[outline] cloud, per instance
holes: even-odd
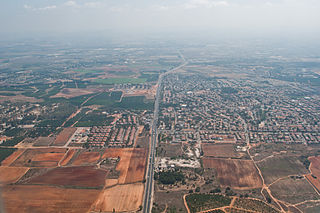
[[[74,7],[78,7],[78,4],[74,1],[68,1],[64,3],[65,6]]]
[[[218,1],[214,0],[191,0],[185,4],[184,7],[186,9],[203,8],[210,8],[222,6],[229,6],[229,3],[227,1],[221,0]]]
[[[51,5],[43,7],[33,7],[29,5],[24,5],[24,8],[28,10],[37,11],[44,11],[57,9],[57,6],[55,5]]]
[[[65,2],[63,5],[68,7],[79,8],[99,8],[103,6],[102,2],[97,1],[93,1],[82,3],[84,4],[79,4],[75,1],[70,0],[70,1]]]

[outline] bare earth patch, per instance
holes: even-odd
[[[252,161],[248,160],[244,160],[222,159],[218,159],[206,157],[202,159],[203,161],[204,168],[212,168],[216,169],[218,176],[219,181],[221,185],[225,186],[229,186],[238,189],[245,189],[260,188],[262,185],[262,181]]]
[[[139,209],[139,207],[142,203],[144,187],[142,183],[137,183],[135,184],[119,185],[106,189],[102,192],[97,200],[94,205],[92,210],[97,212],[101,211],[102,212],[111,212],[115,209],[115,212],[131,212]]]

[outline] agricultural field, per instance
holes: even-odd
[[[310,167],[311,174],[306,175],[306,177],[320,192],[320,179],[319,181],[320,175],[320,156],[312,156],[314,157],[309,157],[310,165],[309,169]]]
[[[84,104],[85,106],[94,105],[110,106],[110,107],[116,103],[114,102],[119,102],[122,95],[122,92],[103,92],[93,97]]]
[[[260,169],[265,180],[265,184],[270,184],[280,178],[282,178],[291,175],[301,175],[306,174],[309,172],[308,171],[298,157],[294,156],[276,156],[278,157],[274,157],[266,159],[257,163],[257,165]]]
[[[55,142],[55,138],[53,137],[38,137],[33,145],[33,146],[37,147],[44,146],[48,146],[54,142]]]
[[[98,189],[103,187],[105,183],[105,180],[107,173],[106,171],[98,169],[91,167],[82,166],[80,167],[62,167],[53,169],[41,175],[37,175],[37,176],[24,183],[25,184],[45,185],[62,186],[66,187],[87,188],[96,188]]]
[[[99,90],[95,89],[89,89],[71,88],[65,88],[61,90],[59,90],[61,91],[50,98],[67,98],[67,99],[76,97],[86,95],[88,95],[99,92]]]
[[[95,211],[108,211],[112,212],[114,208],[118,211],[135,211],[139,209],[142,203],[144,188],[143,182],[146,164],[147,149],[141,148],[123,148],[94,151],[74,149],[50,148],[40,147],[42,148],[18,149],[3,161],[7,166],[0,166],[0,180],[1,184],[6,184],[3,189],[3,197],[8,212],[56,212],[56,208],[61,212],[86,212],[90,210]],[[120,158],[118,160],[112,160],[105,163],[101,167],[97,164],[103,154],[103,159],[109,158],[114,159]],[[9,185],[7,184],[15,183],[15,185]]]
[[[0,167],[0,183],[3,184],[7,184],[14,183],[20,179],[28,170],[30,168],[22,167]]]
[[[246,154],[245,152],[237,152],[236,149],[236,145],[232,144],[214,144],[202,143],[202,148],[205,157],[227,158],[241,158],[247,155]]]
[[[143,183],[137,183],[133,184],[117,185],[112,187],[104,189],[93,206],[92,210],[96,212],[113,212],[111,211],[120,212],[128,212],[137,211],[142,203],[144,187]]]
[[[23,185],[8,185],[2,189],[3,195],[4,205],[6,209],[6,212],[16,212],[27,213],[31,212],[36,213],[50,213],[57,212],[57,208],[62,213],[70,213],[87,212],[91,206],[97,198],[101,190],[87,189],[75,189],[61,188],[49,186]]]
[[[138,148],[133,149],[131,148],[125,148],[121,149],[107,149],[102,158],[118,158],[119,156],[120,160],[117,165],[116,170],[120,171],[120,175],[118,180],[119,184],[135,183],[136,182],[143,181],[145,172],[146,162],[147,151],[146,149]]]
[[[266,203],[259,200],[254,199],[250,199],[238,198],[234,201],[233,207],[238,208],[245,210],[257,212],[262,212],[275,213],[279,213],[279,211],[275,209],[275,208],[271,206],[266,204]]]
[[[258,188],[262,186],[262,181],[252,161],[246,160],[239,160],[223,159],[219,159],[206,157],[202,159],[204,168],[214,168],[217,172],[217,176],[219,181],[222,186],[229,186],[236,189],[249,189]]]
[[[257,161],[264,160],[262,159],[266,158],[283,155],[294,155],[298,156],[309,155],[313,153],[316,153],[318,149],[317,148],[313,148],[309,146],[306,146],[302,144],[291,144],[277,143],[273,144],[269,143],[262,143],[255,145],[250,149],[250,153],[254,156],[254,160]]]
[[[69,149],[64,158],[60,161],[60,165],[62,166],[66,166],[70,161],[73,157],[74,155],[77,151],[76,149]]]
[[[22,167],[55,167],[59,164],[58,163],[63,157],[67,149],[51,148],[43,148],[39,149],[28,149],[23,152],[11,165],[11,166]]]
[[[191,213],[199,212],[226,206],[229,206],[231,202],[231,198],[230,197],[216,194],[190,194],[185,197],[189,209]]]
[[[298,202],[302,202],[305,200],[319,200],[320,202],[320,197],[315,190],[309,183],[306,179],[300,176],[301,177],[291,176],[293,177],[289,177],[279,180],[270,186],[269,188],[272,192],[273,196],[280,200],[293,204],[300,203]]]
[[[12,148],[0,148],[0,163],[2,164],[1,162],[4,160],[18,149]],[[7,163],[5,162],[5,164],[9,164]]]
[[[61,131],[57,136],[55,140],[52,145],[55,146],[63,146],[67,143],[71,136],[75,133],[76,129],[77,128],[73,128],[69,127],[70,128],[66,128]]]
[[[91,165],[95,164],[100,160],[101,154],[100,152],[92,152],[84,151],[86,152],[81,152],[73,162],[72,165],[75,166],[87,165]]]
[[[10,163],[12,163],[26,150],[24,149],[8,149],[11,151],[6,154],[2,153],[1,152],[1,148],[0,151],[1,155],[4,160],[0,161],[2,166],[8,166],[12,164]],[[6,148],[5,150],[7,150]]]
[[[94,79],[93,82],[100,84],[105,84],[109,85],[112,84],[137,84],[144,83],[148,80],[145,78],[108,78],[106,79]]]
[[[163,212],[168,206],[168,211],[173,210],[181,212],[187,211],[186,210],[183,199],[184,194],[185,194],[188,192],[184,190],[174,191],[169,191],[169,193],[166,192],[168,191],[159,191],[155,190],[155,198],[153,208],[153,212],[158,213]]]

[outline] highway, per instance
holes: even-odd
[[[153,184],[154,186],[153,180],[154,182],[154,167],[155,159],[158,134],[157,129],[158,117],[159,113],[159,109],[160,95],[162,87],[162,81],[164,77],[165,76],[181,68],[187,64],[187,62],[181,53],[179,51],[179,54],[182,60],[183,60],[183,64],[182,64],[177,67],[173,68],[166,72],[160,75],[158,81],[158,85],[155,98],[154,110],[154,114],[153,119],[151,126],[151,141],[149,149],[148,163],[146,176],[145,191],[143,205],[143,212],[146,213],[150,213],[152,208]]]

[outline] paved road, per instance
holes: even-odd
[[[159,113],[159,108],[160,94],[162,87],[162,83],[163,77],[181,68],[187,64],[187,62],[181,53],[179,52],[180,55],[183,61],[183,64],[168,71],[167,72],[160,75],[158,81],[158,85],[155,98],[154,110],[154,114],[152,123],[151,128],[152,131],[151,136],[150,153],[149,151],[148,161],[147,174],[146,179],[145,190],[143,207],[143,212],[146,213],[150,213],[152,208],[152,194],[153,190],[154,172],[154,167],[156,150],[157,138],[158,133],[157,130],[158,117]]]

